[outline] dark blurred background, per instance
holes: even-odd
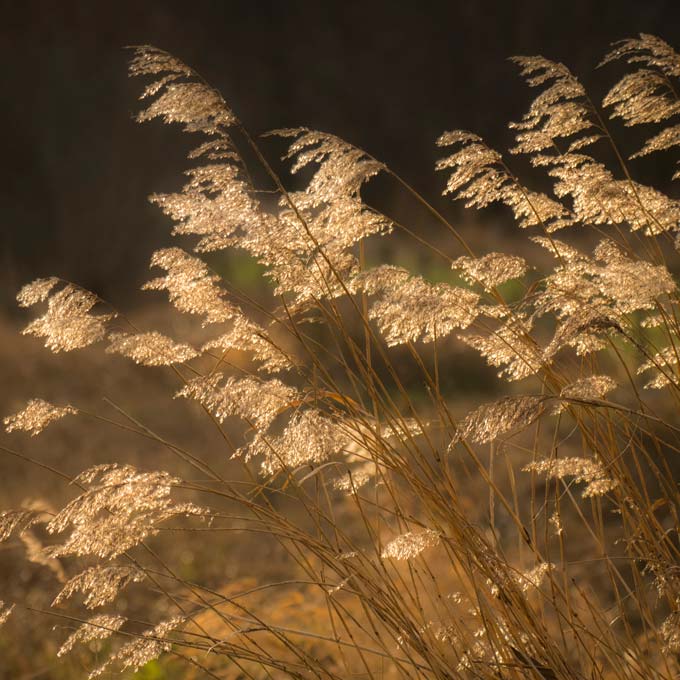
[[[469,128],[483,135],[492,145],[501,146],[511,140],[505,123],[521,116],[531,96],[506,57],[538,53],[566,63],[600,97],[616,74],[593,70],[612,41],[649,31],[680,47],[679,0],[495,0],[432,2],[307,2],[255,0],[173,2],[3,1],[0,45],[3,79],[0,127],[4,133],[1,173],[2,215],[0,226],[0,309],[11,309],[17,288],[27,280],[53,273],[71,279],[117,302],[133,303],[152,250],[170,242],[168,220],[145,200],[148,193],[178,188],[190,140],[160,123],[141,126],[132,121],[142,84],[126,78],[127,45],[147,43],[166,49],[192,65],[217,87],[255,135],[275,127],[305,125],[336,133],[382,159],[454,219],[458,209],[439,195],[445,179],[434,174],[435,139],[444,129]],[[373,197],[408,219],[419,219],[416,207],[404,202],[389,184],[378,184]],[[274,157],[282,148],[263,143]]]

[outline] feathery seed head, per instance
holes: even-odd
[[[130,669],[133,673],[170,650],[172,645],[166,638],[173,631],[181,627],[187,619],[181,615],[165,621],[146,631],[140,636],[123,645],[101,666],[89,674],[89,678],[96,678],[106,671],[112,664],[117,663],[122,671]]]
[[[233,317],[231,330],[205,344],[202,348],[204,352],[211,349],[217,349],[222,352],[232,350],[252,353],[254,360],[261,363],[261,370],[272,373],[290,369],[294,365],[290,356],[270,337],[270,333],[263,327],[240,314]]]
[[[188,254],[180,248],[167,248],[156,251],[152,256],[150,266],[166,269],[166,276],[154,279],[143,285],[142,290],[167,290],[171,302],[179,311],[204,316],[204,324],[219,323],[232,319],[238,312],[238,308],[225,299],[226,292],[217,285],[219,277],[210,273],[208,267],[201,259]]]
[[[174,396],[194,399],[210,411],[221,422],[231,416],[241,417],[259,430],[265,431],[281,412],[294,406],[300,395],[295,389],[276,379],[262,380],[250,377],[235,378],[230,376],[222,385],[224,377],[220,372],[211,375],[192,379]]]
[[[69,405],[63,407],[59,407],[41,399],[31,399],[22,410],[12,415],[5,417],[3,421],[7,432],[18,430],[30,432],[31,436],[37,435],[48,425],[52,422],[68,415],[73,415],[77,414],[77,409]]]
[[[441,535],[436,531],[430,529],[418,530],[420,531],[407,532],[398,536],[386,544],[381,554],[382,559],[408,560],[416,557],[425,550],[429,548],[434,547],[441,542]]]
[[[615,389],[618,385],[613,379],[605,375],[592,375],[580,379],[564,387],[560,392],[560,396],[568,400],[588,401],[601,400],[605,397],[607,393]],[[558,403],[553,412],[559,413],[570,403],[566,401]]]
[[[110,345],[106,348],[107,353],[117,353],[132,359],[135,363],[147,366],[165,366],[188,361],[198,356],[197,352],[187,344],[174,342],[171,338],[154,331],[145,333],[132,334],[117,333],[109,335]]]
[[[37,292],[31,289],[22,296],[22,300],[43,300],[49,295],[47,313],[32,321],[21,333],[45,338],[45,346],[54,352],[67,351],[82,348],[99,341],[105,337],[107,322],[115,316],[111,314],[94,315],[89,312],[99,301],[98,296],[69,284],[49,296],[52,287],[45,285]]]
[[[452,443],[452,445],[461,440],[469,440],[476,443],[489,443],[501,435],[511,431],[524,429],[536,420],[543,413],[545,397],[521,396],[519,397],[505,397],[497,401],[482,405],[465,417],[459,426],[457,436]]]
[[[359,274],[352,281],[352,288],[362,290],[367,294],[378,296],[369,309],[369,318],[376,320],[389,346],[417,341],[430,342],[447,335],[455,328],[466,329],[478,315],[479,296],[471,291],[442,283],[432,284],[400,267],[383,265]]]
[[[281,435],[257,433],[254,439],[245,449],[247,459],[255,457],[261,458],[261,467],[263,475],[271,475],[285,469],[293,471],[301,466],[322,463],[341,451],[347,443],[347,438],[336,422],[316,409],[308,409],[294,413]]]
[[[46,300],[49,296],[52,290],[60,281],[57,277],[50,277],[49,278],[37,279],[30,283],[23,286],[16,297],[18,303],[20,307],[28,307]]]
[[[157,534],[159,523],[175,516],[187,515],[205,515],[206,511],[189,503],[176,504],[169,496],[173,487],[182,481],[164,472],[140,472],[130,465],[114,465],[96,465],[81,474],[73,481],[86,488],[83,493],[66,505],[46,526],[49,533],[60,533],[69,529],[70,533],[61,545],[50,546],[47,552],[54,557],[73,555],[94,555],[104,559],[113,559],[138,544],[148,536]]]
[[[466,256],[461,256],[452,263],[452,268],[462,270],[465,277],[470,283],[479,283],[487,290],[492,289],[510,280],[521,278],[527,272],[527,264],[524,258],[493,252],[478,258],[473,258]]]
[[[533,323],[533,319],[517,312],[494,331],[487,335],[480,335],[458,336],[461,341],[480,352],[489,365],[501,368],[497,376],[510,380],[519,380],[535,374],[541,370],[544,360],[538,347],[529,335]]]
[[[70,652],[77,643],[87,643],[96,640],[103,640],[111,636],[122,627],[126,620],[124,617],[112,615],[96,615],[80,626],[75,632],[71,634],[63,644],[56,655],[60,657]]]
[[[87,569],[70,579],[64,586],[52,603],[53,608],[70,598],[75,592],[81,592],[85,596],[84,605],[90,610],[104,605],[113,602],[120,591],[130,583],[142,581],[145,577],[144,572],[133,566],[122,565],[105,566],[99,565]]]
[[[618,482],[609,478],[603,466],[597,461],[581,457],[566,457],[540,461],[535,461],[522,468],[526,472],[534,472],[553,479],[562,479],[566,477],[573,477],[575,483],[585,483],[586,487],[581,495],[585,498],[604,495],[617,487]]]
[[[23,510],[9,510],[0,512],[0,542],[7,540],[15,531],[22,532],[29,527],[36,520],[37,514],[35,511]]]

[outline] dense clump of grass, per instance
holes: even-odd
[[[177,380],[173,396],[194,404],[223,439],[224,456],[215,461],[171,441],[119,408],[114,419],[79,405],[55,405],[37,397],[4,421],[7,429],[37,434],[57,418],[96,418],[155,441],[177,457],[177,472],[112,462],[71,477],[49,467],[75,490],[73,500],[55,512],[33,505],[0,514],[0,539],[23,539],[27,558],[59,571],[63,585],[46,614],[74,627],[58,654],[86,645],[107,652],[90,674],[139,668],[162,655],[186,665],[185,677],[247,678],[673,678],[680,672],[680,545],[677,537],[679,428],[674,417],[680,395],[679,300],[675,275],[680,202],[638,181],[611,133],[602,110],[630,125],[657,126],[635,157],[680,145],[679,54],[658,38],[645,35],[615,45],[604,62],[622,61],[632,67],[597,106],[566,67],[538,56],[515,59],[528,83],[541,90],[520,122],[511,154],[523,154],[553,182],[550,194],[527,188],[512,169],[510,161],[469,131],[444,132],[437,143],[449,153],[436,167],[448,174],[447,191],[477,209],[496,202],[506,205],[530,241],[523,254],[475,253],[451,224],[379,160],[332,135],[302,128],[273,131],[288,142],[291,171],[311,170],[305,189],[290,191],[231,108],[195,71],[161,49],[138,47],[131,63],[132,75],[150,78],[140,121],[160,117],[202,137],[182,191],[151,197],[175,223],[174,234],[193,237],[193,254],[178,247],[158,250],[150,261],[159,274],[143,288],[166,292],[172,305],[206,328],[201,346],[138,328],[98,296],[54,277],[27,284],[17,296],[21,306],[48,305],[25,329],[56,353],[99,343],[141,365],[166,367]],[[181,572],[174,561],[181,542],[220,546],[212,558],[226,563],[253,534],[271,543],[284,579],[253,578],[203,582]],[[478,351],[508,384],[507,396],[460,414],[446,399],[440,367],[453,338]],[[381,172],[417,198],[451,236],[445,251],[362,202],[360,189]],[[449,264],[453,283],[432,281],[391,263],[367,266],[366,247],[401,230]],[[216,274],[200,256],[234,249],[246,253],[263,268],[277,304],[263,306]],[[145,598],[143,615],[120,603],[129,588]],[[537,276],[531,260],[545,250],[553,267]],[[3,602],[1,621],[28,606]],[[413,399],[413,366],[427,399]],[[2,450],[31,464],[46,465],[4,445]],[[232,422],[243,423],[243,437],[234,442]],[[269,181],[262,187],[252,181],[263,169]],[[617,159],[613,168],[596,159],[601,154]]]

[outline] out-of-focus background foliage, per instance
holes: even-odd
[[[648,31],[680,47],[680,3],[675,0],[552,0],[413,2],[287,2],[264,0],[169,2],[38,2],[2,2],[0,52],[3,73],[0,254],[0,417],[16,411],[31,397],[85,406],[115,417],[115,409],[101,401],[103,395],[155,430],[216,462],[225,459],[219,443],[196,411],[169,398],[177,384],[162,370],[139,369],[96,348],[66,356],[53,357],[34,339],[18,335],[28,316],[15,308],[14,295],[24,282],[52,274],[74,281],[129,311],[144,328],[159,328],[190,342],[194,331],[187,321],[162,311],[163,296],[139,292],[152,250],[173,243],[168,219],[145,199],[151,192],[178,189],[193,140],[158,122],[141,126],[134,122],[141,85],[128,79],[124,46],[149,43],[167,50],[194,67],[219,90],[255,136],[273,128],[303,125],[337,134],[384,161],[455,223],[478,250],[519,251],[509,214],[492,208],[480,215],[468,214],[440,195],[446,179],[434,172],[437,136],[446,129],[467,128],[484,136],[491,146],[506,148],[513,138],[506,122],[519,119],[532,96],[506,57],[539,53],[567,64],[598,98],[613,81],[612,74],[594,68],[612,41]],[[56,424],[38,440],[2,435],[3,441],[72,475],[93,464],[115,460],[175,470],[180,469],[159,446],[79,421]],[[0,640],[0,678],[73,678],[92,660],[53,661],[59,635],[18,648],[12,634],[26,630],[20,620]],[[184,574],[205,582],[242,578],[278,561],[274,546],[258,541],[249,553],[231,554],[225,537],[222,562],[192,547],[178,556]],[[437,233],[428,214],[393,183],[380,177],[366,191],[367,200],[454,256],[462,254],[449,234]],[[40,592],[58,589],[58,573],[46,566],[23,567],[17,581],[13,556],[22,545],[12,544],[0,550],[0,599],[21,599],[41,607]],[[0,509],[27,502],[27,488],[33,497],[67,498],[69,491],[53,479],[10,458],[0,459]],[[460,362],[453,354],[442,377],[453,398],[494,390],[493,372],[479,360]],[[415,269],[437,281],[454,275],[429,255],[395,241],[370,255]],[[256,297],[262,294],[259,269],[243,259],[227,256],[213,263],[230,279]],[[654,156],[637,164],[638,179],[669,191],[672,164]],[[170,671],[152,663],[137,677],[168,678]],[[274,162],[284,152],[281,144],[263,139],[263,148]],[[10,573],[22,591],[2,592]],[[629,136],[631,150],[641,146]]]

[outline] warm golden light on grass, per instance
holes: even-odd
[[[436,143],[450,154],[436,165],[448,174],[445,192],[477,209],[498,202],[509,209],[524,241],[522,255],[474,251],[446,219],[377,159],[333,135],[296,127],[270,133],[289,145],[285,158],[307,181],[292,191],[267,160],[266,140],[254,139],[221,95],[183,62],[154,47],[135,48],[130,74],[148,79],[140,121],[178,122],[198,138],[186,184],[176,193],[152,196],[191,253],[178,246],[155,251],[150,265],[164,272],[144,285],[190,319],[201,339],[140,328],[93,293],[54,278],[38,279],[18,292],[19,305],[46,309],[25,328],[56,354],[103,343],[109,361],[127,360],[163,374],[168,402],[146,405],[160,411],[175,399],[217,435],[219,456],[155,430],[126,405],[91,403],[59,406],[38,397],[3,420],[7,432],[41,433],[84,419],[143,440],[169,457],[96,464],[73,476],[4,444],[0,450],[69,484],[70,502],[54,510],[47,501],[0,513],[0,539],[23,539],[22,557],[52,570],[61,583],[45,604],[0,602],[0,624],[18,616],[50,616],[71,629],[59,638],[58,654],[80,653],[91,677],[137,670],[156,659],[188,678],[498,678],[671,680],[679,674],[680,577],[677,405],[680,395],[677,267],[680,202],[637,180],[602,111],[631,125],[656,126],[632,158],[680,145],[680,126],[668,122],[679,112],[680,55],[658,38],[643,35],[617,44],[604,63],[622,62],[630,69],[597,106],[567,67],[540,57],[517,57],[521,74],[539,93],[515,129],[516,143],[508,158],[468,131],[445,132]],[[368,268],[365,245],[409,230],[363,202],[361,188],[378,173],[416,196],[449,236],[447,253],[417,236],[415,247],[446,260],[450,280],[436,282],[388,261]],[[452,404],[442,386],[456,378],[440,369],[456,342],[477,351],[504,381],[507,394],[486,404]],[[201,257],[235,248],[262,265],[275,305],[260,304],[213,271]],[[517,153],[546,175],[544,191],[529,189],[511,167]],[[234,575],[233,564],[260,550],[248,578]],[[545,252],[552,258],[548,270],[530,279]],[[597,158],[603,151],[617,161],[609,167]],[[506,283],[514,282],[512,301],[502,295]]]

